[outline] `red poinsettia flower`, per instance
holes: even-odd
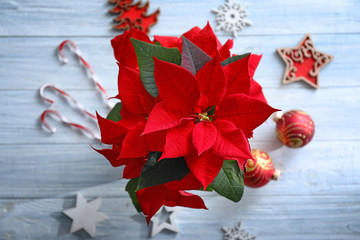
[[[238,57],[229,59],[233,43],[231,39],[223,45],[219,42],[209,24],[202,29],[196,27],[182,35],[187,39],[155,36],[155,41],[166,47],[177,47],[182,53],[183,41],[189,40],[193,51],[195,46],[209,61],[193,71],[189,71],[186,64],[180,66],[154,58],[154,78],[160,95],[155,98],[146,91],[140,77],[138,61],[131,38],[154,44],[143,32],[133,29],[113,39],[112,44],[119,67],[118,85],[119,94],[115,97],[121,100],[122,106],[120,114],[122,119],[116,122],[97,116],[103,143],[112,145],[111,149],[96,150],[107,158],[114,167],[125,165],[123,177],[133,179],[139,177],[138,190],[133,189],[132,193],[136,192],[136,198],[148,222],[161,206],[181,206],[195,208],[206,208],[202,199],[198,196],[185,192],[189,190],[197,190],[202,187],[206,188],[215,178],[223,165],[224,160],[236,159],[241,169],[245,161],[252,156],[247,138],[251,137],[253,129],[262,123],[276,110],[267,105],[260,85],[252,79],[262,56],[250,54],[242,58]],[[185,165],[187,175],[178,181],[167,177],[160,185],[153,184],[143,185],[141,183],[148,181],[146,171],[151,164],[161,164],[166,162],[150,162],[152,152],[162,152],[160,161],[172,161],[178,163],[176,158],[180,157]],[[190,57],[184,48],[183,56]],[[183,43],[189,48],[188,42]]]
[[[234,68],[241,66],[244,61],[248,62],[251,56],[247,60],[234,62],[223,68],[217,55],[194,75],[185,69],[174,64],[154,59],[155,65],[154,71],[156,84],[162,101],[156,104],[150,114],[143,133],[144,135],[167,130],[166,141],[162,158],[171,158],[184,156],[189,168],[196,178],[206,187],[217,175],[225,159],[237,159],[241,168],[246,159],[251,158],[250,148],[246,136],[269,117],[275,110],[263,102],[249,96],[250,88],[250,73],[242,66],[242,71]]]

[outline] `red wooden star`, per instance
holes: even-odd
[[[114,25],[114,29],[121,30],[129,30],[133,28],[140,30],[146,33],[149,33],[149,29],[152,25],[156,24],[158,15],[160,14],[160,10],[158,9],[153,13],[147,16],[147,11],[149,7],[149,2],[147,1],[143,6],[141,0],[135,4],[132,4],[133,0],[107,0],[116,6],[109,11],[112,13],[118,14],[118,16],[113,20],[117,23]]]
[[[320,69],[330,63],[334,57],[325,53],[319,51],[315,49],[314,44],[309,33],[308,32],[296,48],[279,48],[276,50],[286,64],[286,69],[282,80],[283,84],[285,84],[297,81],[302,80],[311,86],[315,88],[319,88],[319,77]]]

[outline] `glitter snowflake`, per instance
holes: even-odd
[[[250,234],[243,229],[241,227],[241,222],[239,222],[238,225],[233,228],[229,229],[231,228],[223,227],[222,229],[224,232],[224,240],[253,240],[257,237],[255,236],[250,236]]]
[[[237,32],[241,31],[245,26],[250,26],[251,24],[250,22],[246,20],[247,14],[245,9],[247,5],[246,3],[243,7],[240,3],[234,2],[231,0],[226,0],[226,2],[221,6],[217,9],[215,9],[211,10],[216,14],[215,22],[216,21],[218,25],[215,30],[222,30],[226,32],[232,33],[232,34],[234,38],[237,36]]]

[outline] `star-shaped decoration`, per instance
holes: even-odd
[[[241,227],[241,222],[240,222],[233,228],[223,227],[222,229],[224,232],[224,240],[253,240],[257,237],[255,236],[250,236],[250,234],[243,229]]]
[[[171,207],[163,206],[158,212],[151,220],[152,224],[151,235],[151,237],[153,237],[163,230],[167,229],[174,232],[178,232],[178,229],[175,220],[176,217],[180,211],[180,209]]]
[[[320,69],[322,68],[332,61],[334,57],[325,53],[319,51],[315,49],[314,44],[309,33],[308,32],[296,48],[279,48],[276,50],[286,64],[286,69],[283,78],[283,83],[285,84],[297,81],[302,80],[311,86],[315,88],[319,88],[319,77]]]
[[[103,221],[107,220],[107,217],[98,211],[101,203],[101,198],[98,198],[92,201],[88,202],[86,200],[80,193],[77,193],[76,206],[77,207],[69,209],[63,211],[64,214],[73,219],[73,222],[70,231],[72,233],[77,231],[83,228],[91,237],[95,237],[95,224]]]

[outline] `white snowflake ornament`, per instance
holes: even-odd
[[[255,236],[250,236],[250,234],[243,229],[241,227],[241,222],[239,222],[238,225],[233,228],[229,229],[231,228],[223,227],[222,229],[224,232],[224,240],[253,240],[257,237]]]
[[[246,10],[247,4],[244,4],[244,6],[237,2],[233,2],[232,0],[226,0],[226,2],[221,6],[217,9],[215,9],[211,10],[216,14],[215,22],[218,24],[215,30],[222,30],[226,32],[232,33],[232,34],[234,38],[236,37],[238,32],[242,30],[245,26],[250,26],[251,24],[252,23],[246,20],[247,14]]]

